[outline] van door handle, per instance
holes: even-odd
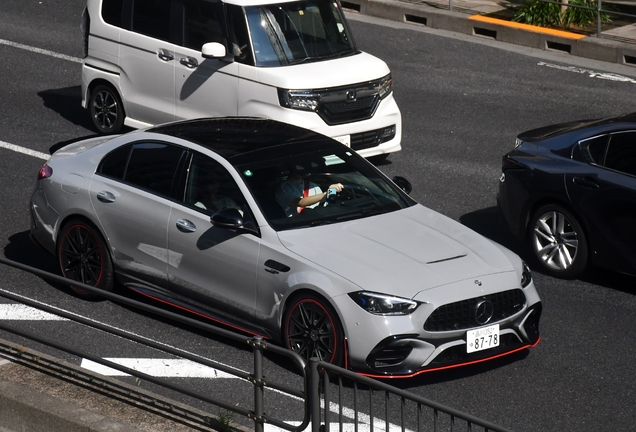
[[[191,69],[195,68],[198,66],[198,62],[195,58],[191,57],[188,56],[188,57],[180,59],[180,63],[185,66]]]
[[[158,57],[162,60],[168,62],[166,61],[171,61],[175,58],[174,57],[168,50],[164,49],[159,49],[158,52]]]

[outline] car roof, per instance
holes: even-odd
[[[320,150],[342,150],[342,144],[328,137],[310,130],[274,120],[258,118],[238,117],[223,117],[219,118],[209,118],[181,121],[148,128],[147,132],[157,133],[186,140],[211,150],[223,157],[235,165],[265,159],[277,158]]]
[[[518,137],[523,140],[531,142],[543,140],[571,133],[605,133],[610,132],[615,129],[636,128],[636,112],[600,119],[575,121],[564,123],[550,125],[523,132]]]

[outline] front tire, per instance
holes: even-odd
[[[343,331],[337,315],[332,306],[325,300],[311,293],[305,293],[290,300],[290,306],[285,314],[283,322],[283,334],[285,346],[298,354],[308,362],[310,358],[315,357],[338,366],[342,366],[344,355]]]
[[[106,85],[98,85],[92,90],[89,104],[89,108],[92,121],[99,133],[104,134],[115,134],[120,132],[123,126],[125,116],[122,102],[120,97],[116,91],[110,86]]]
[[[546,273],[556,277],[569,279],[577,276],[583,272],[587,264],[588,256],[588,249],[586,237],[581,225],[571,213],[558,205],[546,205],[536,211],[531,221],[528,234],[533,257]]]
[[[113,276],[114,272],[111,258],[101,234],[89,224],[82,220],[76,219],[68,222],[61,230],[57,247],[57,253],[62,274],[65,278],[108,291],[112,293],[114,287]],[[69,285],[79,296],[88,299],[93,299],[99,296],[77,286]]]

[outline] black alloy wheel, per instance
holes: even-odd
[[[89,108],[92,120],[99,133],[106,134],[114,134],[120,132],[123,125],[125,115],[121,99],[116,91],[111,86],[105,85],[98,85],[92,90],[89,104]]]
[[[100,233],[87,223],[81,220],[72,220],[65,225],[60,234],[57,251],[61,270],[64,277],[81,283],[108,291],[113,291],[113,271],[112,260]],[[69,285],[79,296],[90,300],[99,296],[77,286]]]
[[[305,294],[290,301],[291,307],[287,310],[284,320],[284,339],[286,347],[295,352],[308,362],[313,357],[342,367],[343,355],[343,333],[336,313],[326,301],[312,294]]]
[[[529,227],[529,239],[533,256],[546,273],[556,277],[565,278],[573,278],[580,274],[586,267],[588,258],[588,249],[586,237],[580,224],[570,212],[557,205],[546,205],[536,210]]]

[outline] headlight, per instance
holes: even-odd
[[[387,95],[391,93],[392,89],[392,76],[389,74],[379,81],[377,85],[378,86],[377,88],[380,99],[384,99]]]
[[[294,90],[278,89],[278,93],[280,105],[287,108],[309,111],[316,111],[319,103],[320,94],[305,90]]]
[[[521,280],[521,287],[524,288],[528,285],[529,285],[532,280],[531,272],[529,268],[525,262],[523,262],[523,268]]]
[[[361,291],[362,292],[349,293],[350,298],[366,311],[376,315],[407,315],[413,312],[418,307],[419,302],[408,299],[375,293]]]
[[[515,143],[514,147],[515,149],[519,147],[523,142],[521,139],[517,138],[515,139]]]

